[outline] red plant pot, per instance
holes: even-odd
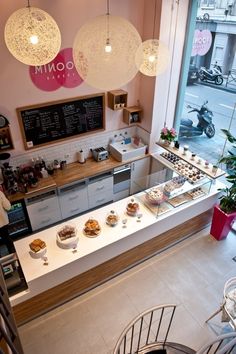
[[[215,205],[214,208],[213,216],[212,221],[210,233],[215,239],[220,241],[221,240],[226,238],[231,228],[231,226],[233,222],[236,217],[236,212],[231,213],[227,214],[220,209],[219,205]]]

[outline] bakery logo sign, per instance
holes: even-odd
[[[212,42],[212,35],[210,31],[209,30],[205,30],[201,31],[197,29],[198,30],[195,30],[193,42],[192,51],[191,56],[195,56],[197,55],[202,56],[206,54],[209,50],[211,46]]]
[[[30,66],[29,69],[30,78],[36,87],[44,91],[54,91],[62,87],[69,88],[73,88],[79,86],[83,81],[83,80],[78,73],[75,67],[72,54],[72,48],[65,48],[58,53],[54,60],[49,63],[45,65],[39,66]]]

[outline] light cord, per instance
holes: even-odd
[[[171,30],[173,17],[174,5],[174,1],[175,1],[177,5],[177,9],[176,16],[174,34],[172,50],[171,63],[169,79],[167,97],[167,102],[166,106],[165,113],[164,127],[166,127],[167,113],[169,99],[170,93],[170,89],[171,81],[173,66],[173,59],[174,55],[173,55],[175,43],[177,30],[177,25],[179,6],[179,0],[172,0],[171,11],[170,27],[169,31],[168,48],[170,47]]]

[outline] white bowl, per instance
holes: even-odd
[[[57,242],[58,246],[65,249],[72,248],[76,246],[77,246],[78,240],[79,242],[79,237],[77,235],[77,230],[75,226],[74,225],[67,225],[69,226],[73,227],[75,231],[75,235],[64,240],[61,240],[61,239],[58,233],[59,233],[66,225],[62,227],[58,230],[56,237]]]

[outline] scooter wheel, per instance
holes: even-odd
[[[215,128],[213,124],[211,124],[207,126],[204,131],[205,133],[208,138],[212,138],[215,134]]]
[[[223,78],[221,76],[217,76],[215,80],[215,84],[218,85],[222,85],[223,82]]]

